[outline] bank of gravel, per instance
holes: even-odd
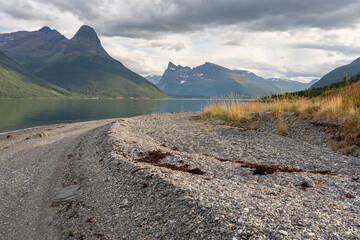
[[[256,130],[241,129],[223,125],[216,121],[204,121],[196,120],[197,113],[165,113],[147,115],[118,120],[111,124],[97,125],[73,140],[75,145],[66,149],[61,147],[67,140],[66,136],[59,138],[59,145],[53,144],[64,156],[60,156],[62,169],[58,169],[56,188],[50,191],[53,198],[61,188],[74,185],[79,186],[79,193],[72,201],[58,205],[48,206],[56,215],[47,227],[61,233],[60,239],[284,239],[360,239],[360,201],[359,158],[344,155],[333,151],[326,143],[327,133],[323,133],[322,127],[306,122],[297,122],[286,136],[276,135],[273,122],[265,122]],[[52,139],[60,130],[53,130],[47,138]],[[9,149],[17,150],[12,144]],[[310,133],[304,136],[303,131]],[[11,155],[5,156],[11,160]]]
[[[112,220],[114,227],[108,232],[104,231],[104,235],[112,239],[120,238],[129,239],[264,239],[360,239],[360,206],[359,159],[334,152],[328,147],[316,142],[303,141],[295,137],[280,136],[269,130],[244,130],[222,125],[215,121],[200,121],[193,119],[198,113],[167,113],[141,116],[117,121],[109,131],[109,143],[113,154],[100,160],[103,168],[108,170],[115,188],[111,190],[116,200],[116,220]],[[263,175],[254,175],[255,165],[281,165],[279,172]],[[185,171],[184,167],[189,170],[200,169],[197,174]],[[290,172],[281,172],[285,168],[301,170]],[[158,158],[150,161],[155,150]],[[329,170],[332,174],[321,174]],[[161,152],[166,156],[158,156]]]

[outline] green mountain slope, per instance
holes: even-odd
[[[210,63],[205,63],[205,64],[192,69],[188,67],[177,66],[170,62],[160,81],[157,85],[163,91],[167,94],[176,95],[182,95],[186,96],[193,95],[209,97],[216,97],[227,96],[231,94],[235,94],[244,98],[250,98],[258,96],[264,96],[276,92],[281,91],[273,85],[264,79],[258,79],[251,81],[235,71]]]
[[[30,73],[14,61],[5,55],[4,53],[0,52],[0,98],[20,98],[43,97],[70,96],[70,93],[68,91],[57,86],[48,83],[41,80]]]
[[[323,76],[320,80],[310,87],[313,88],[321,87],[338,82],[343,81],[343,77],[345,72],[350,80],[351,76],[352,77],[356,78],[359,73],[360,75],[360,58],[359,58],[349,64],[339,67],[333,70],[327,74]]]
[[[92,55],[78,54],[65,55],[50,63],[44,65],[44,67],[37,72],[38,76],[52,83],[62,87],[70,91],[82,94],[88,96],[96,96],[113,98],[118,97],[134,97],[138,98],[142,97],[159,98],[163,98],[167,96],[161,93],[157,87],[145,80],[139,75],[131,71],[125,67],[119,62],[111,58],[104,57],[99,55]]]
[[[3,50],[35,75],[50,83],[59,86],[77,94],[85,95],[88,97],[107,97],[112,98],[116,97],[155,98],[167,98],[156,86],[150,83],[144,78],[128,69],[120,62],[112,58],[104,49],[94,29],[88,26],[82,26],[71,40],[67,39],[58,32],[47,27],[42,28],[38,31],[30,32],[21,32],[6,34],[0,34],[0,50]]]

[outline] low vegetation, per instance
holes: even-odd
[[[360,82],[356,82],[344,81],[342,87],[334,88],[331,93],[324,94],[314,97],[298,95],[294,95],[284,94],[277,97],[268,98],[250,102],[243,102],[240,100],[227,100],[212,102],[202,109],[202,119],[213,118],[222,120],[225,124],[242,127],[250,121],[259,117],[261,112],[269,112],[273,118],[276,124],[278,134],[283,135],[287,134],[287,127],[280,118],[281,113],[288,112],[292,112],[298,119],[330,120],[334,120],[339,123],[338,132],[338,139],[340,143],[339,148],[344,148],[358,143],[360,128]],[[315,92],[320,90],[309,90],[309,92]]]
[[[340,89],[347,86],[359,81],[360,79],[360,75],[357,75],[357,78],[351,77],[349,81],[346,74],[345,73],[343,80],[344,81],[337,82],[326,86],[315,88],[311,88],[304,90],[296,92],[285,93],[281,94],[275,94],[269,97],[265,97],[264,100],[285,99],[290,99],[302,97],[307,98],[312,98],[320,96],[330,96],[337,92]]]
[[[288,128],[284,122],[282,121],[278,121],[276,124],[276,133],[282,136],[285,136],[288,130]]]

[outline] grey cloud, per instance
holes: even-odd
[[[179,51],[183,50],[185,47],[186,46],[182,43],[178,43],[176,44],[175,44],[168,48],[170,50],[174,50],[178,52]]]
[[[360,20],[360,16],[357,11],[360,7],[360,2],[356,0],[341,1],[337,0],[271,0],[221,0],[132,0],[94,0],[90,1],[86,0],[24,0],[20,2],[28,2],[32,1],[53,6],[59,10],[70,12],[76,16],[85,23],[94,26],[101,35],[110,36],[121,36],[135,38],[155,39],[166,33],[182,33],[200,30],[210,27],[220,27],[228,25],[237,25],[241,31],[273,31],[312,27],[325,29],[344,28],[355,26]],[[24,18],[27,7],[21,5],[8,11],[13,17]]]
[[[290,70],[286,71],[277,71],[280,73],[284,75],[288,78],[306,77],[319,78],[321,77],[321,73],[317,72],[319,71],[314,71],[302,72],[294,70]]]
[[[335,66],[340,63],[332,63],[330,67],[328,63],[324,64],[319,64],[311,69],[307,67],[303,66],[285,66],[281,68],[280,68],[276,65],[270,64],[272,63],[257,62],[254,62],[247,64],[247,67],[253,69],[260,69],[263,71],[273,73],[275,72],[281,75],[285,78],[289,78],[308,77],[317,78],[321,77],[321,75],[325,73],[334,66]],[[275,77],[273,76],[267,76],[270,77]]]
[[[356,0],[350,0],[345,2],[336,0],[320,0],[316,1],[304,0],[276,0],[272,1],[266,0],[246,0],[242,1],[234,0],[226,0],[220,1],[216,0],[200,1],[182,1],[170,0],[162,1],[158,6],[150,5],[149,11],[142,12],[138,12],[130,8],[130,11],[134,11],[133,18],[125,19],[117,19],[115,15],[112,19],[106,19],[102,25],[107,26],[101,30],[103,35],[119,35],[133,37],[155,38],[159,34],[167,32],[173,32],[177,33],[200,30],[209,27],[229,25],[238,25],[241,29],[253,31],[267,31],[286,30],[292,28],[314,27],[327,29],[332,28],[344,28],[353,26],[357,23],[359,23],[360,17],[356,10],[360,8],[360,3]],[[166,11],[166,5],[170,10]]]
[[[106,0],[94,0],[88,1],[90,0],[35,0],[33,1],[38,2],[44,4],[48,4],[53,6],[62,11],[67,11],[72,13],[77,16],[80,20],[91,20],[91,21],[99,19],[101,15],[102,15],[106,14],[107,8],[108,6],[109,8],[110,1]]]
[[[333,52],[338,52],[347,55],[356,55],[356,56],[360,54],[360,48],[355,46],[341,45],[330,45],[322,43],[300,43],[302,44],[297,44],[293,45],[293,47],[298,48],[312,49],[316,49],[328,51]]]
[[[16,0],[12,1],[6,0],[0,0],[0,7],[1,11],[10,16],[17,19],[23,19],[28,20],[37,19],[40,17],[35,12],[34,8],[31,3],[30,1],[24,1]]]
[[[324,63],[313,64],[311,67],[301,66],[289,66],[284,70],[279,70],[276,72],[278,72],[284,75],[288,78],[306,77],[319,78],[336,68],[349,63],[348,61],[344,60],[334,60],[336,61],[331,61]]]
[[[173,50],[177,52],[183,50],[185,47],[186,46],[182,43],[178,43],[174,44],[170,43],[154,42],[153,41],[150,45],[151,47],[160,48],[164,50]]]
[[[231,40],[224,42],[224,45],[233,46],[237,46],[241,45],[240,41],[236,40]]]

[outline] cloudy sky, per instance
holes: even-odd
[[[36,30],[44,26],[56,29],[68,38],[72,37],[81,25],[85,24],[95,28],[105,49],[115,58],[131,69],[143,75],[154,74],[162,74],[170,61],[177,65],[194,67],[205,62],[212,62],[233,69],[249,70],[263,77],[279,77],[302,81],[306,81],[320,77],[336,67],[351,62],[360,56],[360,0],[354,0],[176,0],[0,0],[0,34],[20,30]]]

